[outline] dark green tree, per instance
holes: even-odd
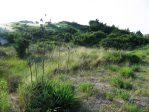
[[[29,46],[29,41],[26,39],[21,39],[17,40],[15,47],[16,52],[17,52],[18,57],[23,58],[26,56],[26,50]]]

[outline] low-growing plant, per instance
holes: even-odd
[[[88,83],[82,83],[79,85],[79,89],[83,92],[88,94],[89,96],[93,95],[94,91],[94,89],[95,85],[91,83],[87,82]]]
[[[8,78],[9,92],[16,92],[17,88],[18,88],[19,84],[21,81],[21,77],[19,76],[11,76]]]
[[[131,90],[132,88],[132,84],[127,81],[126,81],[120,77],[113,77],[111,80],[111,84],[116,87],[119,88]]]
[[[124,106],[124,110],[127,112],[144,112],[142,110],[137,107],[137,105],[133,104],[129,104],[131,103],[127,104]]]
[[[105,95],[108,100],[112,101],[114,97],[114,93],[112,92],[107,92]]]
[[[9,112],[10,106],[9,100],[8,89],[8,85],[6,81],[4,80],[0,80],[0,112]]]
[[[127,66],[125,66],[121,68],[119,72],[120,72],[121,76],[125,78],[134,78],[135,76],[133,69]]]
[[[24,86],[22,90],[21,85],[19,89],[19,90],[21,102],[26,111],[30,112],[31,111],[41,112],[52,111],[58,111],[71,110],[78,104],[76,100],[73,87],[72,88],[71,84],[66,83],[54,80],[55,81],[45,81],[43,82],[41,81],[37,83],[38,82],[34,82],[31,87],[31,85]]]
[[[111,63],[126,63],[127,62],[131,64],[138,63],[141,61],[140,57],[138,57],[138,56],[133,54],[127,53],[121,51],[118,51],[114,52],[109,52],[103,57],[106,62]]]
[[[116,65],[110,65],[109,64],[108,69],[114,72],[117,72],[119,69],[120,68]]]
[[[133,64],[132,69],[134,72],[139,72],[141,68],[141,66],[139,65],[134,65]]]
[[[129,94],[127,91],[123,90],[118,90],[117,89],[116,94],[118,98],[122,98],[124,100],[129,100],[130,95]]]

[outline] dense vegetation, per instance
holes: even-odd
[[[15,29],[11,32],[4,32],[0,33],[0,37],[7,39],[9,43],[0,46],[0,111],[3,112],[56,112],[148,112],[148,103],[149,87],[148,83],[149,79],[148,75],[149,69],[148,70],[149,39],[148,35],[143,35],[140,31],[134,32],[130,32],[129,29],[120,29],[114,26],[109,26],[96,20],[91,20],[88,25],[81,25],[77,23],[64,21],[62,22],[37,25],[33,26],[20,23],[15,23],[11,26]]]

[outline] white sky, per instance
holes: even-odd
[[[26,20],[31,20],[35,21],[36,20],[38,21],[46,12],[48,18],[52,20],[52,22],[57,22],[65,20],[68,21],[74,21],[83,24],[88,24],[89,20],[93,20],[97,18],[102,22],[106,23],[109,25],[115,24],[113,25],[119,26],[119,28],[128,28],[132,31],[135,31],[140,30],[144,33],[149,33],[149,0],[0,0],[0,23],[5,23],[13,21]]]

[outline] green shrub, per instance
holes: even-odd
[[[105,95],[108,100],[112,101],[114,97],[114,93],[112,92],[107,92]]]
[[[127,34],[123,35],[118,35],[112,38],[110,37],[109,36],[101,41],[101,46],[103,46],[104,48],[108,48],[123,49],[133,49],[139,46],[144,45],[149,43],[149,39],[141,37],[136,36],[138,35],[132,34]]]
[[[9,88],[8,87],[10,94],[12,92],[16,92],[17,88],[18,88],[19,84],[21,81],[21,77],[19,76],[11,76],[8,78],[8,82]]]
[[[29,41],[25,39],[21,39],[17,40],[15,47],[14,47],[17,53],[18,57],[23,58],[26,56],[26,50],[29,46]]]
[[[57,111],[62,110],[60,111],[68,110],[72,110],[73,107],[77,105],[76,100],[74,95],[74,91],[71,85],[67,83],[63,83],[59,81],[45,81],[43,82],[33,83],[31,87],[31,85],[23,86],[19,88],[20,98],[21,103],[24,107],[26,111],[30,112],[34,111],[39,112],[53,111]]]
[[[119,51],[115,51],[117,52],[109,52],[103,57],[106,62],[111,63],[122,63],[129,62],[131,64],[138,63],[142,60],[136,55],[132,55],[132,54]]]
[[[111,84],[116,87],[118,88],[127,89],[131,90],[132,88],[132,84],[131,84],[128,82],[124,80],[120,77],[113,77],[111,80]]]
[[[9,99],[8,90],[8,86],[6,81],[4,80],[0,80],[0,111],[3,112],[9,112],[10,106]]]
[[[134,72],[135,71],[131,70],[133,69],[127,66],[123,67],[122,67],[119,72],[120,72],[121,75],[126,78],[134,78],[135,77]]]
[[[104,32],[98,31],[96,32],[92,32],[82,33],[78,33],[74,38],[73,42],[76,44],[82,45],[85,46],[91,46],[98,45],[100,41],[104,38],[106,38],[106,36]]]
[[[144,112],[142,110],[138,108],[135,104],[127,104],[124,106],[124,110],[127,112]]]
[[[90,96],[93,94],[95,85],[91,83],[87,82],[88,83],[82,83],[79,85],[79,89],[83,92],[88,94]]]

